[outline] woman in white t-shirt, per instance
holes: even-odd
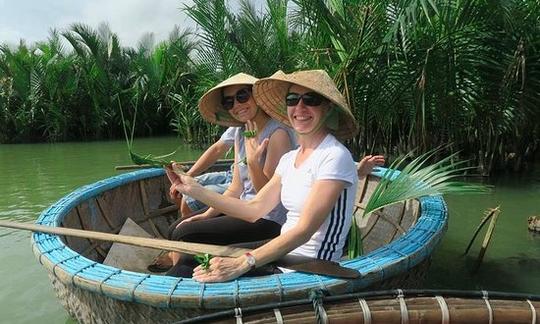
[[[280,235],[269,242],[238,258],[215,257],[211,260],[209,269],[195,268],[193,278],[202,282],[218,282],[230,280],[240,276],[252,269],[263,265],[288,254],[335,261],[339,260],[351,223],[357,184],[357,170],[349,151],[338,141],[353,137],[358,131],[357,124],[344,98],[326,72],[321,70],[309,70],[290,74],[276,73],[271,77],[257,81],[253,88],[255,101],[271,117],[292,127],[296,131],[299,148],[284,155],[279,162],[274,175],[251,201],[242,201],[229,197],[223,197],[205,189],[188,176],[180,176],[168,171],[174,183],[170,190],[190,195],[231,216],[249,221],[256,221],[281,202],[288,211],[287,218]]]

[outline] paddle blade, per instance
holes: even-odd
[[[278,260],[275,264],[282,267],[293,270],[307,273],[323,275],[333,277],[347,279],[355,279],[360,277],[361,275],[358,270],[341,266],[339,263],[331,261],[316,259],[311,259],[304,261],[298,262],[290,260],[286,258]]]

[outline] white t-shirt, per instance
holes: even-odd
[[[275,172],[281,176],[281,202],[287,210],[287,219],[281,230],[282,234],[290,230],[298,223],[305,201],[309,194],[313,183],[318,180],[341,180],[347,183],[332,210],[318,230],[314,234],[309,241],[289,253],[293,255],[298,255],[327,260],[337,261],[341,258],[343,249],[351,224],[352,216],[358,181],[356,166],[348,149],[339,142],[333,135],[329,134],[325,138],[306,160],[297,168],[293,165],[299,149],[291,151],[282,156]]]
[[[219,140],[224,142],[225,143],[229,146],[233,146],[234,145],[236,130],[240,127],[228,127],[221,136]]]

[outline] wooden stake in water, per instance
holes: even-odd
[[[479,232],[487,222],[489,219],[490,222],[486,233],[484,237],[480,251],[477,258],[476,264],[474,268],[473,273],[477,271],[481,264],[494,232],[495,227],[498,217],[500,213],[500,206],[492,209],[488,209],[486,215],[482,220],[478,226],[475,232],[464,253],[465,256],[470,249]]]

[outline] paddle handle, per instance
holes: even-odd
[[[5,227],[15,229],[58,235],[62,235],[105,241],[120,243],[148,248],[192,254],[208,253],[215,256],[238,257],[252,250],[248,249],[217,245],[166,240],[162,239],[148,238],[116,234],[85,230],[60,227],[54,227],[35,224],[22,223],[6,221],[0,221],[0,227]]]

